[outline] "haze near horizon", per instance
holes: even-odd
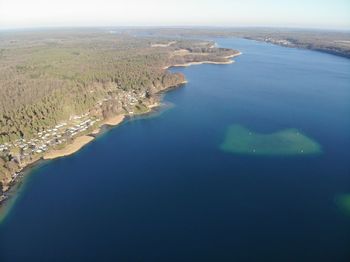
[[[146,1],[138,0],[121,1],[105,0],[92,0],[88,1],[78,0],[34,0],[30,1],[22,0],[0,0],[0,28],[4,29],[17,28],[44,27],[75,26],[233,26],[299,27],[304,28],[337,29],[350,30],[350,2],[346,0],[335,0],[331,1],[323,0],[308,0],[302,1],[282,0],[249,0],[245,1],[229,0],[218,0],[214,1],[204,0],[179,0],[175,1],[163,0],[150,0]]]

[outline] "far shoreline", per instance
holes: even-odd
[[[181,64],[177,64],[169,66],[164,67],[163,69],[168,69],[176,67],[189,67],[195,65],[209,64],[220,65],[225,65],[234,63],[235,61],[230,59],[241,55],[243,54],[241,52],[237,52],[239,53],[233,54],[229,56],[223,57],[228,60],[226,61],[220,62],[210,61],[192,62]]]

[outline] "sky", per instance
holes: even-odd
[[[350,0],[0,0],[0,28],[58,27],[63,26],[223,26],[227,27],[250,26],[294,27],[303,28],[345,29],[350,31]]]

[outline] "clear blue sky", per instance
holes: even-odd
[[[116,26],[135,25],[141,26],[154,25],[174,26],[178,25],[233,26],[269,26],[350,29],[350,0],[217,0],[0,0],[0,28],[50,26],[107,26],[112,25]]]

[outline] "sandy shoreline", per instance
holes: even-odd
[[[71,155],[78,151],[87,144],[94,140],[94,136],[91,136],[93,135],[97,135],[100,131],[100,127],[96,129],[89,135],[85,135],[77,137],[73,142],[65,146],[63,149],[53,150],[45,154],[43,157],[44,160],[49,160],[57,158]],[[125,115],[121,114],[116,116],[115,116],[104,121],[103,121],[102,125],[106,125],[115,126],[119,124],[124,120],[125,116]]]
[[[62,149],[57,150],[53,150],[45,154],[43,157],[44,160],[54,159],[60,157],[68,156],[72,154],[73,154],[79,150],[84,146],[90,142],[94,139],[94,137],[86,135],[85,136],[81,136],[76,138],[73,142],[69,144]]]
[[[96,129],[91,132],[91,135],[98,135],[100,133],[101,129],[99,128]]]
[[[119,124],[124,120],[125,116],[126,115],[121,114],[119,115],[117,115],[113,117],[109,118],[108,119],[103,121],[103,124],[113,126],[115,126]]]
[[[159,102],[155,102],[155,103],[148,105],[148,107],[149,111],[154,108],[157,107],[161,106],[160,105],[160,103]]]

